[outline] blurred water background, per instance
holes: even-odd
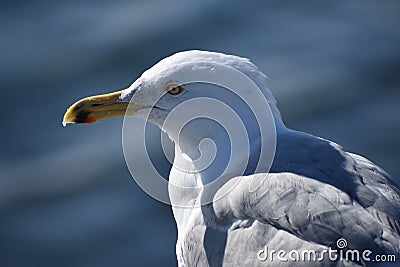
[[[162,58],[180,50],[201,49],[231,53],[251,58],[270,78],[270,88],[275,95],[287,126],[339,142],[345,149],[362,155],[374,161],[396,178],[400,177],[399,151],[400,145],[400,2],[363,0],[307,1],[182,1],[108,0],[34,1],[2,1],[0,11],[0,100],[1,139],[0,162],[0,266],[97,266],[176,266],[175,251],[176,230],[170,207],[148,197],[133,181],[124,162],[121,141],[122,118],[89,125],[62,127],[61,122],[65,109],[76,100],[89,95],[109,92],[129,86],[142,72]]]

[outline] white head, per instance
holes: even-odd
[[[78,101],[69,108],[65,114],[63,124],[78,123],[91,123],[113,117],[124,116],[128,105],[134,95],[138,102],[131,102],[132,106],[130,110],[132,112],[136,109],[136,113],[126,115],[141,116],[143,109],[151,108],[155,101],[160,98],[160,103],[167,111],[174,107],[178,103],[205,93],[199,92],[205,88],[197,85],[192,89],[188,86],[183,85],[182,90],[171,90],[177,85],[182,85],[182,81],[186,79],[187,73],[201,67],[205,63],[222,65],[235,69],[248,76],[261,90],[274,113],[275,119],[280,121],[279,111],[276,115],[276,101],[272,94],[268,89],[266,84],[267,78],[250,60],[236,56],[214,52],[193,50],[176,53],[163,59],[146,71],[128,88],[124,90],[109,94],[88,97]],[[153,121],[157,123],[158,118]],[[211,90],[206,93],[212,93]],[[166,93],[170,91],[171,94]]]
[[[216,173],[221,173],[220,166],[232,161],[231,155],[233,149],[242,147],[231,143],[233,139],[242,143],[248,142],[250,156],[256,153],[259,158],[261,137],[263,130],[265,116],[261,113],[267,110],[272,113],[273,121],[277,131],[284,128],[274,97],[266,86],[267,77],[253,64],[247,59],[235,56],[212,52],[195,50],[177,53],[162,60],[146,71],[127,89],[109,94],[90,97],[81,100],[72,105],[65,114],[63,123],[90,123],[108,118],[126,115],[140,117],[156,124],[165,131],[177,145],[179,153],[186,159],[196,163],[196,169],[203,171],[203,178],[208,182],[213,180],[212,176]],[[212,148],[225,150],[229,149],[231,153],[223,153],[219,155],[214,155],[214,151],[204,159],[201,154],[209,149],[202,150],[201,144],[205,139],[204,148]],[[244,129],[247,134],[246,141],[240,132]],[[252,102],[256,101],[260,107],[254,108]],[[210,160],[219,163],[210,166]],[[234,91],[231,87],[238,87]],[[235,160],[242,161],[242,157]],[[232,164],[237,165],[234,159]],[[206,140],[212,139],[211,143]]]

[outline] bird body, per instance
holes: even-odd
[[[225,198],[191,212],[192,218],[186,221],[181,240],[178,239],[178,257],[185,266],[206,266],[252,266],[263,266],[269,262],[276,266],[287,266],[289,262],[270,259],[261,262],[257,253],[267,247],[276,251],[314,251],[320,253],[336,246],[336,241],[343,237],[348,241],[347,249],[361,251],[370,250],[376,253],[398,255],[399,249],[399,190],[384,171],[363,157],[343,151],[337,144],[302,133],[294,131],[289,131],[278,136],[277,156],[267,177],[256,191],[249,193],[247,189],[253,175],[231,178],[230,184],[241,178],[240,182]],[[298,265],[311,266],[339,266],[340,260],[331,260],[326,256],[323,261],[314,261],[294,262]],[[342,261],[344,266],[362,266],[369,263],[361,261]],[[207,220],[220,223],[219,227],[208,225]],[[213,217],[203,218],[211,213]],[[281,137],[285,141],[280,145]]]
[[[76,103],[68,110],[64,118],[64,123],[90,122],[124,114],[140,117],[156,124],[167,133],[175,143],[175,157],[169,178],[169,195],[178,231],[176,250],[179,266],[286,266],[292,265],[317,266],[369,266],[376,255],[390,255],[399,256],[400,232],[400,188],[385,171],[361,156],[344,151],[339,145],[324,139],[289,129],[284,125],[274,98],[266,85],[266,76],[249,60],[234,56],[204,51],[186,51],[168,57],[149,69],[127,89],[114,94],[87,98]],[[222,65],[245,75],[260,91],[242,87],[245,101],[234,91],[225,90],[221,85],[197,80],[190,84],[183,81],[193,73],[202,68],[211,76],[222,71]],[[258,113],[267,106],[274,121],[265,128],[268,121],[260,123]],[[246,105],[254,99],[261,99],[261,108]],[[208,99],[209,106],[196,106],[196,100]],[[366,253],[368,257],[347,257],[347,253],[356,253]],[[191,102],[190,109],[178,111],[184,102]],[[270,162],[264,156],[271,151],[275,152]],[[204,158],[213,160],[203,169]],[[245,130],[247,137],[242,139],[240,130]],[[237,75],[233,74],[227,78],[234,79]],[[214,116],[211,120],[204,118],[210,115]],[[134,107],[129,112],[128,103]]]

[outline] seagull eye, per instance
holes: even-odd
[[[172,95],[176,95],[180,94],[183,90],[183,87],[175,84],[172,84],[167,87],[167,92]]]

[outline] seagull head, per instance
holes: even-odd
[[[162,60],[146,71],[128,88],[116,92],[88,97],[78,101],[69,108],[64,115],[63,124],[92,123],[113,117],[128,116],[138,117],[157,125],[165,132],[175,144],[174,168],[178,171],[199,173],[203,184],[208,184],[227,174],[241,175],[269,169],[275,149],[276,132],[285,128],[283,124],[273,96],[266,86],[267,78],[250,60],[236,56],[213,52],[193,50],[177,53]]]
[[[177,53],[162,60],[143,73],[129,88],[111,93],[87,97],[80,100],[69,107],[63,118],[63,124],[91,123],[110,118],[124,116],[132,116],[144,118],[162,127],[170,112],[181,104],[190,100],[202,98],[214,99],[226,103],[227,98],[231,103],[235,92],[229,92],[221,83],[208,81],[206,76],[216,72],[216,67],[225,67],[238,72],[225,75],[225,79],[230,80],[240,72],[247,77],[258,87],[269,105],[275,106],[275,100],[266,86],[266,76],[253,64],[247,59],[236,56],[213,52],[193,50]],[[203,105],[202,109],[207,109],[207,105]],[[241,101],[238,97],[236,105]]]

